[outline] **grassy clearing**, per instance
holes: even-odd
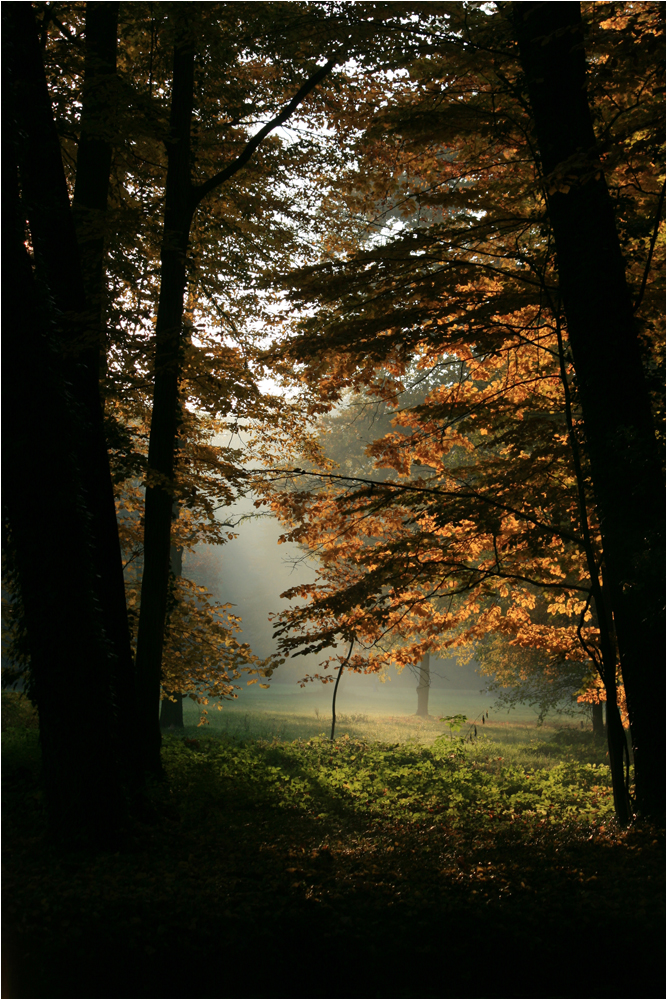
[[[607,994],[653,996],[662,942],[662,832],[639,825],[626,832],[615,828],[604,751],[588,733],[496,726],[475,743],[425,738],[432,721],[349,719],[335,744],[323,738],[258,740],[201,729],[164,737],[165,782],[150,788],[151,816],[131,825],[116,850],[93,854],[50,847],[45,837],[36,730],[12,724],[4,733],[5,931],[11,983],[2,996],[97,997],[273,996],[440,997],[445,990],[456,995],[559,997]],[[622,942],[623,962],[600,963],[610,940]],[[393,739],[377,740],[371,734],[382,724]],[[483,970],[509,969],[511,992],[506,978]]]
[[[309,712],[273,710],[224,706],[220,712],[212,708],[207,715],[207,725],[198,725],[200,715],[198,706],[186,701],[184,735],[193,739],[204,735],[245,740],[307,740],[331,735],[331,714],[316,709]],[[604,763],[606,751],[605,741],[592,741],[590,727],[581,730],[579,723],[545,724],[539,727],[534,723],[493,719],[483,724],[479,719],[469,719],[458,735],[471,735],[476,724],[478,735],[500,743],[506,748],[512,745],[542,747],[560,740],[560,747],[555,753],[557,757],[565,753],[568,740],[585,752],[592,748],[593,758],[589,762]],[[451,736],[447,724],[432,715],[425,719],[412,715],[393,715],[358,712],[337,712],[336,737],[390,743],[416,742],[427,746],[443,735]],[[554,747],[544,750],[544,767],[554,756]]]
[[[613,811],[607,766],[549,758],[549,768],[541,768],[530,746],[508,760],[494,741],[483,739],[472,745],[442,737],[430,748],[411,742],[395,744],[362,741],[345,736],[333,743],[324,738],[289,743],[256,741],[238,743],[207,738],[179,740],[167,737],[164,757],[170,784],[182,795],[202,776],[209,793],[200,792],[204,810],[210,809],[209,797],[224,808],[242,785],[257,806],[275,810],[298,810],[320,819],[340,814],[360,820],[425,821],[438,815],[452,827],[486,828],[491,820],[507,824],[543,816],[552,824],[574,819],[601,824],[608,822]]]

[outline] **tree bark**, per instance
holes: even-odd
[[[3,11],[5,86],[3,161],[3,246],[7,285],[4,354],[6,370],[4,405],[6,470],[5,508],[26,624],[34,692],[38,707],[47,809],[53,833],[70,841],[107,842],[123,819],[124,801],[119,779],[111,685],[112,656],[97,595],[96,576],[80,440],[88,433],[86,416],[68,384],[69,365],[63,361],[63,345],[72,343],[81,329],[79,315],[85,301],[75,235],[31,4],[16,3]],[[48,265],[54,254],[53,238],[60,257],[60,277],[68,276],[66,303],[58,299],[58,279]],[[35,271],[24,243],[27,213],[35,255]],[[76,695],[84,694],[95,707],[95,712],[82,712]],[[39,182],[30,156],[38,151]],[[19,168],[24,204],[19,199]]]
[[[419,683],[417,687],[418,703],[416,715],[422,717],[428,717],[428,707],[430,687],[430,653],[425,653],[422,658],[419,669]]]
[[[122,570],[122,561],[99,389],[99,336],[103,278],[102,264],[103,236],[83,241],[88,267],[83,269],[62,163],[59,139],[53,118],[31,4],[14,4],[7,18],[13,41],[11,64],[16,103],[18,151],[23,205],[28,218],[35,257],[35,274],[58,317],[54,329],[57,338],[60,370],[69,386],[71,404],[77,411],[76,449],[82,498],[86,507],[94,570],[92,582],[111,653],[111,693],[118,746],[129,776],[134,774],[133,667]],[[90,122],[106,111],[99,107],[101,91],[92,85],[84,91],[82,114],[82,159],[77,165],[79,197],[78,218],[85,214],[88,201],[94,204],[98,218],[106,206],[111,149],[89,155]],[[115,17],[97,11],[86,20],[92,22],[86,53],[86,72],[99,73],[102,57],[115,63]],[[92,310],[85,297],[87,283],[97,304]]]
[[[604,560],[628,706],[635,763],[635,792],[639,812],[664,817],[664,747],[653,717],[653,706],[664,701],[664,492],[661,457],[654,430],[650,400],[612,204],[598,155],[586,90],[586,66],[579,3],[514,3],[514,25],[534,119],[556,249],[560,285],[576,376],[604,550]]]
[[[112,159],[112,138],[115,131],[114,121],[117,110],[116,68],[117,54],[118,3],[86,3],[84,78],[82,96],[81,126],[77,152],[76,176],[72,207],[77,235],[89,314],[88,321],[89,343],[86,358],[87,373],[98,378],[106,366],[104,249],[105,251],[106,219]]]
[[[123,567],[112,482],[103,424],[103,403],[100,396],[100,375],[106,368],[105,304],[106,297],[104,261],[107,210],[116,101],[116,71],[118,3],[87,3],[86,8],[86,43],[80,138],[78,146],[75,186],[72,209],[77,235],[86,300],[86,326],[85,341],[70,375],[90,415],[91,432],[86,441],[88,475],[86,484],[91,512],[91,529],[95,546],[94,557],[98,567],[98,595],[105,618],[105,628],[114,652],[113,685],[120,744],[124,751],[129,772],[137,779],[136,757],[137,721],[134,716],[134,668],[123,576]]]
[[[3,239],[7,283],[4,356],[7,377],[4,401],[6,468],[12,470],[5,480],[5,502],[27,632],[34,694],[38,706],[46,801],[52,832],[62,839],[83,839],[98,843],[115,830],[123,815],[115,756],[112,749],[113,725],[109,687],[110,651],[106,644],[99,606],[95,602],[89,537],[78,484],[78,470],[71,441],[73,432],[63,384],[58,385],[56,361],[49,354],[46,335],[35,305],[39,297],[25,249],[19,242],[12,255]],[[80,708],[82,694],[95,710],[88,712]],[[44,498],[44,483],[49,482],[49,496]]]
[[[592,704],[592,719],[593,733],[600,736],[604,735],[605,729],[603,717],[603,706],[602,702]]]
[[[601,586],[599,569],[589,526],[586,485],[581,462],[580,448],[573,421],[570,389],[560,319],[556,317],[560,372],[564,395],[564,409],[571,449],[578,494],[581,532],[591,585],[590,598],[594,609],[599,639],[599,651],[589,645],[584,638],[582,630],[583,617],[578,632],[580,642],[598,670],[605,687],[609,724],[607,728],[608,752],[616,817],[621,826],[627,826],[631,815],[630,796],[625,766],[627,749],[624,729],[618,708],[617,687],[617,647],[611,610],[607,597],[608,587]]]

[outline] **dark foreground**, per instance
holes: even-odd
[[[503,774],[461,757],[439,761],[420,748],[370,748],[350,743],[334,750],[316,743],[297,746],[170,741],[166,749],[168,783],[153,788],[154,817],[131,828],[116,850],[99,853],[50,848],[44,835],[36,732],[9,732],[4,757],[4,998],[252,998],[628,997],[664,997],[663,835],[640,825],[626,833],[591,818],[562,821],[533,809],[526,792],[514,792],[512,811],[500,807],[510,801],[507,784],[494,809],[487,798]],[[399,791],[406,779],[441,790],[418,807]],[[469,799],[445,808],[444,787]],[[358,761],[368,768],[359,781]]]

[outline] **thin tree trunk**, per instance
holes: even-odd
[[[154,386],[144,523],[144,562],[137,646],[137,698],[141,720],[141,754],[144,768],[157,774],[161,774],[159,713],[161,666],[168,595],[171,515],[175,481],[174,476],[176,438],[179,421],[178,391],[183,343],[181,333],[187,277],[186,262],[192,218],[200,201],[227,181],[246,165],[265,137],[289,118],[313,89],[328,75],[336,62],[330,61],[315,70],[284,109],[253,136],[239,156],[218,173],[196,187],[191,183],[190,158],[190,136],[194,91],[194,51],[192,33],[187,14],[180,13],[181,36],[174,48],[174,55],[163,238],[161,252],[161,281],[156,325]]]
[[[334,687],[332,702],[332,723],[330,740],[333,741],[335,737],[336,715],[336,703],[337,693],[344,667],[349,660],[353,649],[355,639],[353,638],[350,643],[349,651],[345,660],[341,661],[337,678]]]
[[[194,50],[185,29],[181,41],[175,45],[163,239],[161,254],[161,280],[155,338],[154,398],[149,446],[144,531],[144,561],[137,646],[137,689],[141,718],[142,761],[145,769],[161,774],[160,750],[161,742],[159,719],[161,666],[169,583],[170,538],[174,489],[175,446],[178,424],[178,385],[181,366],[181,336],[186,279],[186,261],[191,221],[195,205],[190,182],[190,130],[194,88]]]
[[[592,719],[593,733],[596,735],[604,735],[605,729],[603,715],[603,702],[592,703]]]
[[[160,729],[184,729],[183,708],[184,697],[182,691],[163,691],[163,696],[160,705]],[[176,582],[182,574],[182,562],[183,548],[171,545],[170,555],[172,584],[175,591]],[[173,602],[177,599],[174,593],[170,602],[173,608]],[[178,507],[174,504],[174,515],[178,515]]]
[[[579,3],[514,3],[515,28],[532,107],[558,261],[559,276],[575,370],[603,542],[604,557],[630,719],[634,756],[637,805],[642,813],[663,817],[665,809],[664,745],[654,721],[654,704],[664,702],[664,516],[665,502],[660,453],[655,436],[649,396],[612,205],[599,159],[586,90],[586,65]]]
[[[422,658],[419,669],[419,683],[417,687],[418,703],[416,715],[422,717],[428,717],[428,707],[430,687],[430,653],[425,653]]]

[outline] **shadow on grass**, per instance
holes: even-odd
[[[503,822],[464,809],[459,827],[427,811],[374,809],[362,797],[374,779],[392,795],[404,787],[427,788],[440,776],[467,779],[467,765],[501,767],[486,746],[453,753],[436,766],[429,750],[415,743],[379,747],[352,740],[292,744],[214,739],[198,730],[189,743],[167,736],[164,751],[168,782],[153,789],[158,822],[134,825],[121,851],[95,854],[52,849],[43,835],[37,732],[14,729],[5,734],[5,908],[3,926],[8,977],[3,997],[97,998],[204,997],[428,997],[476,995],[498,997],[658,996],[662,949],[661,840],[651,830],[622,833],[573,820],[552,825],[538,816]],[[624,962],[600,962],[610,940],[622,942]],[[480,771],[478,788],[492,787],[495,774]]]

